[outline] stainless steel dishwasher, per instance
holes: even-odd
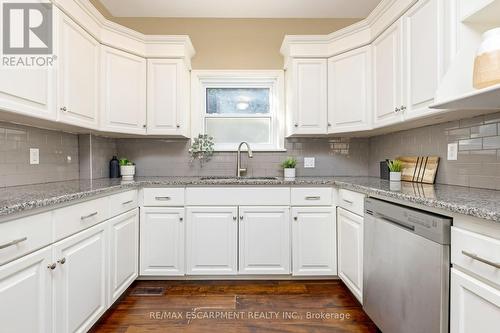
[[[445,333],[449,331],[449,301],[450,235],[451,219],[430,213],[372,198],[365,199],[363,289],[363,308],[383,333]]]

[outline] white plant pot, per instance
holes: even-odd
[[[294,168],[285,168],[284,171],[284,180],[287,181],[294,181],[296,177],[296,169]]]
[[[390,181],[401,181],[401,172],[390,172]]]
[[[122,178],[122,180],[132,180],[134,179],[135,171],[135,165],[127,165],[125,166],[120,166],[120,171]]]

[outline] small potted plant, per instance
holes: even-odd
[[[401,161],[399,160],[389,160],[387,163],[390,173],[390,181],[401,181],[401,173],[403,166]]]
[[[135,164],[127,159],[122,157],[119,161],[120,168],[120,172],[122,177],[122,180],[133,180],[135,173]]]
[[[281,165],[281,166],[284,170],[284,180],[287,181],[294,181],[296,176],[296,171],[295,166],[296,168],[297,160],[293,157],[288,157]]]
[[[194,138],[188,152],[191,158],[190,159],[191,164],[195,160],[199,161],[201,166],[203,166],[203,162],[208,162],[214,153],[214,138],[206,134],[199,134],[198,137]]]

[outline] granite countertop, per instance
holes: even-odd
[[[500,191],[445,185],[430,185],[405,182],[395,183],[373,177],[298,177],[296,181],[290,182],[279,179],[247,179],[237,180],[229,178],[223,178],[203,179],[199,177],[138,177],[132,182],[122,182],[118,179],[80,180],[21,186],[0,188],[0,217],[35,209],[68,203],[72,201],[122,190],[129,188],[137,188],[145,186],[214,186],[218,185],[289,186],[335,186],[364,193],[365,194],[396,199],[456,213],[472,216],[500,223]]]

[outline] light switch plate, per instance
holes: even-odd
[[[37,148],[30,148],[30,164],[33,165],[38,165],[39,163],[39,149]]]
[[[315,168],[315,158],[313,157],[305,157],[304,160],[304,168]]]
[[[456,161],[458,158],[458,143],[449,143],[448,145],[447,156],[447,160],[452,161]]]

